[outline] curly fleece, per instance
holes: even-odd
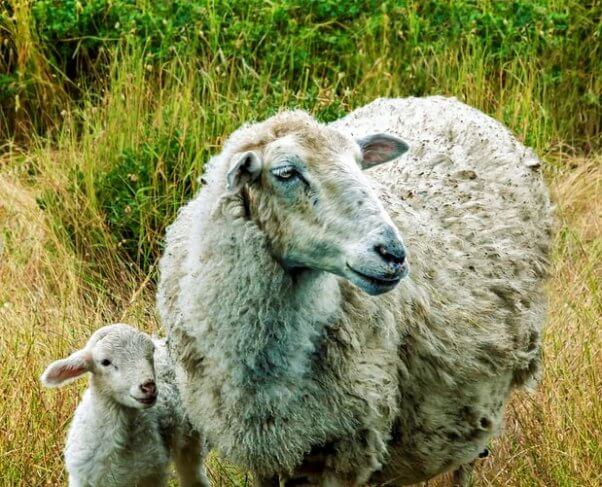
[[[283,112],[261,123],[247,125],[235,132],[208,166],[207,184],[181,212],[168,231],[165,253],[161,261],[158,306],[178,375],[183,403],[192,422],[205,433],[221,455],[255,472],[259,478],[305,476],[318,484],[335,478],[339,485],[386,482],[399,485],[420,481],[472,462],[500,428],[504,406],[512,390],[535,378],[540,358],[540,333],[547,303],[541,287],[547,270],[552,224],[552,210],[536,156],[498,122],[452,98],[380,99],[325,127],[303,112]],[[402,157],[365,173],[406,243],[412,273],[392,291],[373,298],[340,277],[323,272],[306,279],[290,274],[272,257],[270,239],[246,213],[239,197],[226,191],[226,173],[233,155],[292,133],[308,139],[318,151],[378,131],[406,139],[412,149]]]

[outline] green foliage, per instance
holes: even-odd
[[[95,59],[101,51],[129,37],[137,37],[146,45],[149,56],[164,60],[183,50],[197,50],[197,55],[220,49],[225,57],[244,59],[256,68],[277,65],[288,61],[281,56],[288,53],[293,74],[316,63],[328,71],[335,72],[359,56],[356,47],[359,40],[365,36],[386,37],[388,42],[398,43],[408,53],[426,48],[437,50],[477,39],[498,59],[507,60],[522,54],[540,54],[547,49],[565,47],[569,26],[575,23],[575,15],[566,8],[556,8],[548,1],[519,1],[495,2],[453,1],[397,2],[313,0],[309,1],[293,0],[271,3],[258,0],[203,2],[188,0],[162,0],[143,2],[131,0],[103,1],[38,0],[33,3],[32,11],[41,40],[54,51],[59,66],[75,75],[83,59]]]
[[[76,77],[85,74],[85,70],[90,68],[89,62],[94,61],[105,51],[132,37],[136,37],[146,44],[150,52],[164,59],[177,48],[181,48],[189,42],[190,37],[203,18],[203,9],[198,2],[187,0],[137,2],[132,0],[121,0],[110,2],[103,0],[82,1],[78,0],[36,0],[32,7],[32,12],[40,37],[44,43],[50,47],[57,63],[62,69]]]
[[[418,96],[437,94],[455,96],[501,120],[538,151],[600,149],[602,72],[600,44],[602,8],[599,2],[532,0],[493,1],[479,0],[411,0],[378,2],[374,0],[286,0],[278,3],[261,0],[87,0],[13,0],[2,21],[6,42],[0,44],[6,74],[0,76],[0,102],[8,119],[14,113],[30,123],[4,123],[0,128],[12,137],[21,126],[26,134],[51,134],[46,143],[71,152],[70,185],[55,203],[46,198],[46,205],[82,254],[103,247],[146,270],[156,259],[163,230],[183,201],[190,196],[204,161],[219,148],[225,137],[245,121],[264,118],[285,107],[304,108],[327,122],[378,96]],[[98,233],[78,224],[83,206]],[[14,18],[30,14],[30,33]],[[61,91],[70,94],[68,102],[51,94]]]
[[[166,226],[174,217],[178,209],[192,194],[194,182],[192,174],[186,170],[191,164],[188,159],[193,153],[191,141],[177,132],[168,135],[151,133],[144,135],[142,143],[137,147],[126,147],[115,159],[115,163],[99,174],[95,187],[99,207],[105,216],[109,230],[118,241],[118,246],[139,265],[146,268],[159,252],[159,245]],[[174,198],[176,188],[178,197]]]

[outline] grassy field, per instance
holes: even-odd
[[[65,432],[84,383],[56,391],[42,390],[38,378],[47,363],[80,347],[92,330],[108,322],[126,321],[160,334],[153,303],[156,258],[160,254],[162,233],[180,205],[195,191],[204,163],[230,132],[246,121],[265,117],[284,107],[301,107],[328,121],[376,97],[443,94],[457,97],[503,121],[544,159],[544,172],[557,208],[558,224],[549,289],[550,300],[542,380],[536,392],[517,394],[508,410],[504,435],[492,445],[492,456],[478,465],[479,486],[596,486],[602,484],[602,328],[602,141],[600,136],[602,79],[600,2],[557,0],[528,2],[448,1],[384,3],[351,2],[343,9],[335,1],[289,2],[199,2],[199,12],[182,0],[173,3],[180,9],[172,17],[145,2],[113,2],[95,17],[97,2],[64,2],[65,10],[53,11],[54,1],[18,1],[0,2],[0,258],[0,486],[65,485],[61,454]],[[214,485],[246,485],[246,474],[212,456],[208,464]],[[445,486],[446,478],[428,484]]]

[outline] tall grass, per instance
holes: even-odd
[[[125,320],[152,332],[160,332],[153,311],[153,285],[128,274],[118,283],[107,281],[105,289],[99,289],[86,280],[86,265],[53,229],[49,216],[35,204],[36,187],[31,188],[27,177],[4,169],[0,181],[0,224],[3,241],[0,298],[0,355],[4,363],[0,371],[0,416],[3,426],[0,444],[0,486],[21,486],[65,485],[61,452],[67,426],[83,384],[58,391],[43,391],[37,378],[47,363],[78,348],[92,330],[108,322]],[[555,247],[553,271],[549,286],[551,303],[544,343],[544,362],[542,383],[533,395],[519,394],[509,407],[504,435],[491,446],[492,456],[477,467],[479,485],[508,486],[598,486],[602,478],[601,429],[602,405],[599,400],[602,338],[598,322],[602,308],[602,258],[601,221],[602,159],[598,156],[591,159],[564,158],[556,170],[549,169],[549,179],[558,208],[559,229]],[[246,474],[212,456],[208,465],[214,485],[246,485]],[[15,161],[3,160],[11,168],[18,167]],[[442,479],[431,484],[446,485]]]
[[[93,93],[63,111],[60,127],[51,139],[35,139],[33,145],[60,154],[62,173],[68,174],[72,184],[59,194],[52,189],[53,200],[45,202],[59,220],[68,226],[70,235],[79,250],[88,252],[99,247],[124,249],[110,254],[128,258],[146,272],[156,259],[165,224],[171,221],[176,210],[197,188],[196,179],[209,156],[217,151],[225,137],[244,122],[264,118],[283,108],[305,108],[324,120],[331,120],[379,96],[407,96],[413,74],[400,81],[396,73],[418,72],[420,77],[418,84],[430,83],[423,93],[453,95],[505,122],[520,138],[543,154],[564,151],[583,153],[599,146],[598,120],[576,109],[570,101],[579,98],[574,86],[552,89],[542,80],[537,62],[517,57],[492,74],[493,55],[476,40],[465,43],[460,50],[450,48],[437,53],[420,51],[407,60],[397,55],[386,39],[368,38],[361,41],[357,49],[364,54],[357,61],[355,75],[343,70],[335,78],[322,78],[308,67],[301,79],[289,80],[286,66],[273,66],[259,73],[239,58],[179,56],[159,66],[147,64],[143,46],[127,45],[116,52],[102,96]],[[580,138],[573,133],[572,115],[590,125],[591,134]],[[79,226],[83,204],[86,214],[104,228],[92,233],[88,224]]]
[[[600,379],[600,333],[597,321],[602,312],[600,227],[602,182],[600,94],[602,90],[600,3],[569,0],[513,2],[513,17],[500,17],[510,3],[451,1],[389,3],[351,2],[343,8],[338,2],[202,2],[202,22],[184,40],[127,34],[88,45],[84,60],[78,57],[85,49],[86,39],[48,41],[48,29],[35,23],[33,9],[45,2],[2,1],[0,64],[11,78],[1,88],[0,213],[0,403],[0,486],[63,485],[61,451],[64,433],[77,398],[78,387],[49,393],[41,390],[37,378],[47,363],[79,347],[91,330],[107,322],[128,320],[150,331],[159,331],[153,309],[155,266],[165,226],[196,189],[204,164],[230,133],[244,122],[264,118],[283,108],[301,107],[329,121],[377,97],[440,94],[455,96],[501,120],[545,158],[545,169],[557,202],[560,222],[550,286],[551,304],[542,385],[533,396],[518,396],[510,408],[505,436],[494,445],[492,458],[478,468],[482,485],[598,485],[602,481]],[[210,463],[212,480],[218,485],[245,485],[246,474],[214,457]],[[69,76],[69,58],[86,67],[86,77]],[[78,45],[77,53],[61,57],[62,48]],[[148,1],[131,3],[137,8],[154,8]],[[521,16],[531,15],[534,22],[521,24]]]

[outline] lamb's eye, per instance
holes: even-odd
[[[108,359],[104,359],[101,361],[101,365],[106,367],[107,366],[111,365],[111,361]]]
[[[278,179],[284,181],[290,180],[298,176],[299,174],[295,168],[291,166],[282,166],[272,170],[272,174]]]

